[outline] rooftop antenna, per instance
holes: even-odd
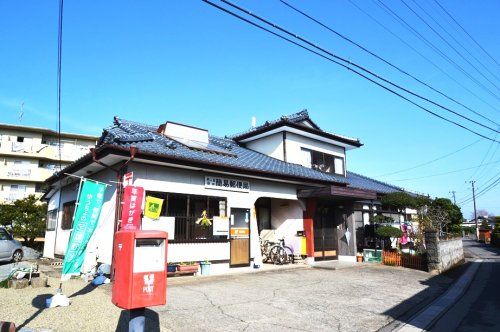
[[[251,120],[251,124],[252,128],[255,128],[256,126],[256,117],[254,116],[252,116]]]
[[[21,122],[24,114],[24,101],[22,101],[20,105],[20,110],[18,119],[20,123]]]

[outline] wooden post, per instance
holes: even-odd
[[[303,226],[306,238],[306,250],[308,258],[314,258],[314,216],[316,209],[317,204],[315,198],[307,198],[306,209],[303,213]]]

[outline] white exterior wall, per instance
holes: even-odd
[[[306,167],[311,167],[311,165],[305,162],[303,153],[302,148],[321,152],[340,157],[346,158],[345,152],[343,147],[342,147],[312,139],[312,138],[305,137],[292,133],[287,132],[285,143],[286,145],[286,156],[287,162],[299,164]],[[344,173],[347,166],[344,163]]]
[[[246,143],[246,147],[277,159],[282,160],[284,159],[283,148],[283,134],[280,132]]]
[[[293,237],[298,231],[303,229],[302,213],[303,209],[296,195],[296,185],[227,175],[220,175],[223,177],[244,179],[250,182],[250,193],[205,188],[205,175],[215,174],[132,162],[128,167],[128,171],[134,172],[134,185],[141,186],[147,191],[152,191],[187,194],[223,197],[227,199],[228,214],[231,208],[247,208],[251,210],[250,227],[250,257],[259,262],[261,258],[256,216],[254,205],[256,200],[261,197],[269,197],[273,199],[272,214],[272,226],[284,237],[287,244],[293,247]],[[113,185],[107,189],[98,225],[95,232],[88,245],[86,262],[95,262],[96,256],[98,261],[111,264],[112,254],[116,188],[112,182],[115,178],[115,174],[107,170],[91,177],[96,180],[108,183]],[[167,259],[171,262],[230,260],[230,242],[213,242],[211,243],[169,243]],[[60,255],[65,253],[71,230],[61,230],[62,211],[58,212],[57,241],[54,246],[56,231],[46,231],[44,253],[44,257],[54,257],[54,253]],[[64,188],[62,192],[61,210],[63,203],[77,199],[77,185],[72,185]],[[229,264],[212,264],[212,274],[228,272]],[[58,195],[57,193],[49,199],[49,210],[59,207]]]
[[[300,250],[300,242],[296,235],[298,231],[303,231],[303,208],[300,201],[273,199],[271,202],[271,227],[276,230],[277,239],[284,238],[286,245],[292,248],[292,250],[299,252]]]
[[[114,224],[116,185],[108,181],[116,179],[114,173],[108,170],[106,170],[89,177],[95,180],[104,182],[110,184],[107,188],[103,205],[96,230],[91,238],[87,247],[87,254],[89,261],[95,261],[96,256],[99,262],[111,264]],[[61,229],[62,219],[62,208],[64,203],[77,199],[78,191],[78,183],[63,187],[61,203],[59,205],[59,192],[53,195],[48,202],[48,210],[56,209],[60,208],[57,215],[57,235],[55,230],[45,232],[45,240],[43,256],[53,258],[54,254],[61,255],[65,254],[71,231]]]
[[[134,172],[134,185],[141,186],[147,191],[153,191],[223,197],[227,199],[228,215],[231,208],[247,208],[251,210],[250,227],[250,257],[260,261],[260,248],[257,225],[256,214],[254,206],[256,200],[261,197],[277,198],[297,201],[295,185],[224,175],[222,177],[241,178],[250,181],[250,193],[210,189],[205,188],[205,175],[215,175],[211,173],[207,173],[143,164],[131,163],[128,170]],[[185,243],[169,245],[168,254],[168,261],[175,262],[209,260],[228,260],[230,256],[229,243]]]

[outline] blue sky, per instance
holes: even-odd
[[[154,124],[170,120],[207,128],[215,135],[224,135],[247,129],[253,115],[258,123],[307,108],[315,121],[328,131],[359,138],[366,145],[348,153],[348,169],[433,196],[450,197],[450,190],[456,190],[458,202],[470,195],[470,186],[464,182],[474,177],[479,190],[500,172],[500,144],[492,144],[484,139],[456,154],[412,171],[386,176],[381,175],[418,165],[475,142],[478,137],[431,116],[349,72],[322,59],[277,39],[214,9],[200,1],[65,1],[64,20],[62,103],[62,130],[96,134],[112,123],[113,116]],[[6,1],[0,2],[0,122],[56,128],[57,15],[58,1]],[[481,89],[382,11],[373,1],[352,0],[493,107],[487,105],[456,84],[399,40],[368,18],[348,1],[289,1],[356,41],[499,123],[500,102]],[[242,5],[341,55],[465,114],[474,115],[440,97],[283,6],[278,0],[237,2]],[[481,45],[500,62],[500,26],[496,17],[500,10],[500,2],[492,0],[478,2],[439,0]],[[427,28],[399,0],[384,2],[469,72],[498,94],[496,90]],[[443,26],[499,78],[499,68],[452,24],[437,7],[433,0],[418,2],[440,21]],[[500,186],[478,198],[478,207],[500,215]],[[470,216],[473,203],[466,203],[462,209],[466,217]],[[22,101],[25,112],[21,122],[17,119]],[[437,176],[427,176],[465,169],[470,169]],[[486,129],[479,129],[484,134],[493,137]],[[486,73],[500,87],[500,82]],[[417,9],[412,0],[405,1]]]

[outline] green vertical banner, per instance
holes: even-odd
[[[76,209],[74,215],[72,232],[67,247],[63,262],[63,266],[61,279],[62,281],[70,279],[71,275],[78,275],[85,257],[86,249],[88,243],[97,226],[104,199],[104,194],[107,186],[106,184],[85,179],[83,179],[81,183]]]

